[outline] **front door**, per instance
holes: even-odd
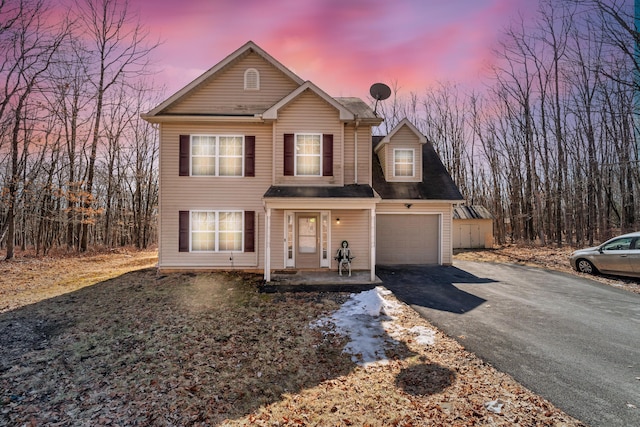
[[[320,238],[320,231],[319,214],[315,213],[297,213],[297,220],[296,253],[296,268],[320,268],[320,252],[319,248]]]

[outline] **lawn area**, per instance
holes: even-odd
[[[78,425],[199,426],[212,425],[305,426],[410,426],[433,425],[456,426],[583,426],[506,375],[492,368],[437,330],[391,294],[383,297],[397,309],[371,320],[387,344],[385,356],[380,362],[364,366],[357,362],[358,356],[343,352],[349,338],[337,333],[328,322],[318,328],[316,322],[329,316],[354,297],[347,293],[261,293],[261,276],[247,274],[211,273],[157,275],[152,254],[132,252],[93,255],[59,260],[22,259],[0,263],[0,288],[3,311],[0,315],[0,425]],[[414,333],[418,327],[434,330],[435,342],[424,344]]]

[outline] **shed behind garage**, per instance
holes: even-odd
[[[491,214],[485,207],[478,205],[473,205],[469,206],[458,206],[453,209],[453,249],[482,248],[491,248],[494,242],[493,235],[493,218]]]

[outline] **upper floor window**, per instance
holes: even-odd
[[[307,176],[311,177],[328,176],[333,176],[333,134],[309,133],[292,134],[284,134],[284,176]]]
[[[243,136],[191,135],[191,176],[243,176],[243,163],[244,140]]]
[[[322,143],[322,134],[296,134],[295,143],[295,176],[321,176]]]
[[[415,177],[415,153],[414,149],[394,149],[393,153],[394,171],[394,177]]]
[[[260,76],[258,70],[254,68],[250,68],[245,71],[244,76],[244,90],[260,90]]]

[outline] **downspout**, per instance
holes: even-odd
[[[266,208],[265,215],[265,251],[264,258],[265,256],[264,269],[264,278],[265,282],[271,282],[271,208]]]
[[[358,182],[358,136],[359,118],[357,114],[355,114],[355,127],[354,142],[355,146],[354,153],[354,182],[357,186]]]
[[[370,209],[370,239],[371,243],[370,248],[370,281],[375,283],[376,277],[376,215],[375,206]]]

